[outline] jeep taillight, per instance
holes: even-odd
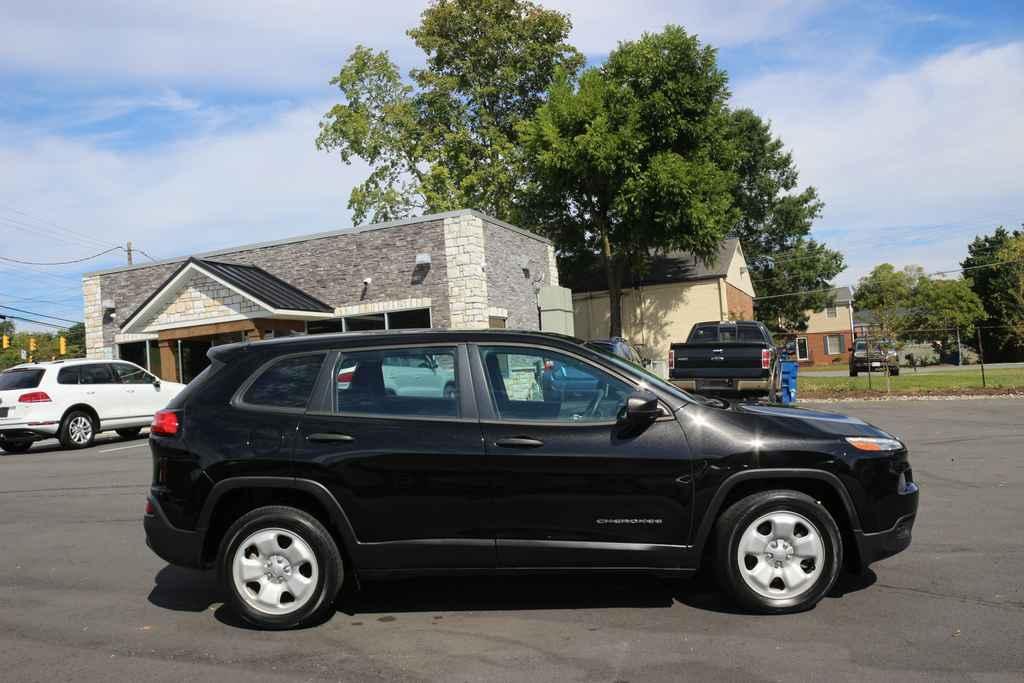
[[[40,391],[35,391],[23,394],[19,396],[18,401],[20,403],[34,403],[51,402],[51,399],[46,392]]]
[[[771,361],[771,352],[767,349],[763,349],[761,352],[761,365],[762,369],[769,369]]]
[[[173,436],[177,434],[180,426],[178,412],[173,410],[160,410],[154,414],[150,429],[151,435],[168,436]]]

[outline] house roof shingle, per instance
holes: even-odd
[[[738,239],[726,239],[721,244],[717,255],[711,263],[706,264],[689,251],[674,251],[663,254],[653,254],[649,258],[643,273],[627,273],[623,282],[624,286],[644,286],[702,280],[726,276],[733,255],[738,246]],[[593,268],[563,278],[562,285],[568,287],[574,292],[592,292],[608,290],[607,279],[603,268],[596,264]]]

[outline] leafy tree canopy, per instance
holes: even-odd
[[[531,120],[519,127],[530,168],[532,181],[521,210],[525,223],[542,228],[568,254],[599,254],[607,273],[611,306],[610,335],[622,334],[619,295],[625,268],[641,269],[652,250],[686,249],[704,258],[713,257],[728,227],[738,220],[731,193],[734,183],[733,150],[729,140],[726,75],[717,65],[715,51],[678,27],[670,26],[659,34],[646,34],[635,42],[621,43],[604,65],[585,70],[577,80],[564,70],[558,74],[547,99]]]
[[[986,314],[980,298],[973,292],[969,281],[963,279],[953,280],[942,280],[923,277],[918,279],[910,298],[910,309],[907,321],[909,336],[920,341],[939,341],[948,348],[959,331],[959,339],[969,341],[974,334],[976,323],[984,319]]]
[[[330,84],[338,87],[344,99],[324,116],[316,142],[318,149],[337,152],[346,164],[355,156],[366,161],[372,169],[366,180],[352,190],[349,202],[356,224],[471,206],[505,219],[512,219],[515,199],[523,178],[523,162],[516,125],[536,111],[557,70],[575,74],[584,62],[583,56],[565,41],[572,26],[567,16],[522,0],[436,0],[423,12],[420,25],[407,33],[426,54],[426,68],[410,71],[411,84],[405,82],[387,54],[358,45]]]
[[[912,298],[919,279],[924,277],[923,270],[918,266],[908,266],[901,270],[896,269],[892,264],[884,263],[877,266],[866,276],[860,279],[855,294],[855,309],[870,312],[880,328],[883,337],[892,338],[908,327],[908,323]]]
[[[1011,232],[1000,226],[992,235],[979,236],[968,246],[968,256],[960,265],[967,269],[965,276],[973,291],[981,301],[989,315],[984,323],[987,340],[994,341],[1003,352],[1024,349],[1024,231],[1016,230]],[[986,350],[993,350],[986,340]]]

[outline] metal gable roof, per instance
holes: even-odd
[[[121,325],[122,330],[134,323],[139,314],[164,292],[186,269],[193,267],[200,272],[220,280],[242,292],[260,303],[277,310],[300,311],[315,313],[333,313],[334,308],[257,266],[234,264],[204,260],[193,257],[183,263],[132,312]]]
[[[257,266],[233,264],[206,260],[193,259],[201,268],[275,309],[320,312],[333,312],[333,308]]]

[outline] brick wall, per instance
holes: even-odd
[[[740,320],[754,320],[753,303],[753,297],[725,281],[727,305],[727,312],[733,319]]]

